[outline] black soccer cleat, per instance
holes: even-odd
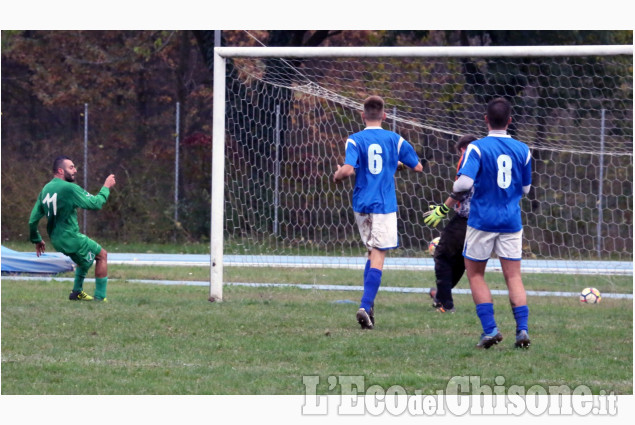
[[[436,308],[436,312],[441,313],[452,313],[452,315],[456,311],[454,307],[450,308],[451,309],[446,308],[442,305]]]
[[[516,336],[515,347],[517,348],[521,348],[528,349],[531,343],[528,334],[526,330],[521,330],[517,332]]]
[[[362,329],[373,329],[374,325],[370,315],[368,314],[364,308],[360,308],[357,312],[356,317],[358,322],[361,326]],[[371,310],[372,312],[372,307]]]
[[[488,349],[493,346],[497,344],[503,340],[503,336],[499,331],[497,334],[493,336],[489,336],[485,334],[481,334],[481,338],[479,341],[476,345],[476,348],[481,349]]]
[[[433,308],[437,309],[440,307],[442,307],[442,303],[439,302],[436,297],[437,291],[436,289],[432,288],[429,290],[429,294],[432,299],[433,302],[432,305]]]

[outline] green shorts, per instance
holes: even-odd
[[[79,249],[75,252],[67,255],[81,268],[87,269],[91,267],[94,261],[96,256],[101,252],[102,248],[99,244],[91,239],[82,234],[79,243]]]

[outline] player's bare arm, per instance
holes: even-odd
[[[337,169],[333,176],[334,183],[342,180],[345,178],[349,177],[354,174],[355,174],[355,170],[354,167],[348,164],[345,164],[341,167],[338,163],[337,168]]]
[[[402,171],[406,169],[410,168],[400,161],[398,161],[397,171]],[[420,163],[419,163],[414,167],[412,169],[413,171],[418,172],[423,172],[423,165]]]

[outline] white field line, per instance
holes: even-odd
[[[363,292],[363,286],[331,285],[299,284],[277,283],[257,283],[235,282],[225,282],[224,285],[231,286],[256,287],[294,288],[314,290],[337,291],[352,291]],[[158,280],[134,279],[125,281],[132,283],[156,284],[165,285],[210,286],[208,281],[180,281]],[[580,293],[574,292],[544,291],[527,291],[527,296],[548,297],[577,297]],[[3,276],[1,280],[38,280],[68,282],[72,282],[74,278],[59,278],[46,276],[42,277],[30,276]],[[379,291],[398,293],[428,293],[430,288],[394,287],[380,287]],[[633,294],[607,293],[602,293],[602,298],[627,299],[633,299]],[[469,289],[456,288],[451,291],[455,294],[472,294]],[[491,290],[492,295],[508,295],[508,290]],[[95,280],[86,278],[87,283]],[[118,279],[109,279],[112,281],[118,281]]]
[[[325,257],[274,255],[224,255],[224,267],[263,267],[363,269],[367,260],[363,257]],[[581,275],[633,275],[633,263],[624,261],[576,261],[554,260],[539,260],[527,259],[522,261],[521,268],[522,273],[572,274]],[[210,267],[210,256],[203,254],[155,254],[109,253],[108,264],[125,265],[154,266],[169,266]],[[434,271],[434,262],[432,258],[396,258],[386,258],[384,269],[393,270]],[[502,272],[499,260],[491,258],[487,267],[487,271]]]

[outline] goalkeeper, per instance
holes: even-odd
[[[427,213],[423,223],[435,228],[442,219],[446,217],[452,207],[455,213],[443,230],[434,253],[436,288],[432,288],[429,293],[433,300],[432,306],[440,313],[453,312],[455,311],[452,295],[452,290],[459,282],[465,271],[465,264],[462,252],[466,234],[471,195],[474,189],[460,194],[452,193],[443,204],[431,207],[431,211]],[[457,167],[457,171],[463,161],[465,150],[472,141],[477,140],[476,136],[469,134],[461,137],[455,145],[457,153],[461,155]]]
[[[30,239],[35,245],[37,257],[45,252],[45,244],[38,230],[38,224],[42,217],[47,216],[47,232],[55,249],[71,258],[76,264],[74,286],[69,296],[69,300],[91,301],[107,301],[106,295],[107,283],[107,252],[97,243],[79,232],[79,226],[77,220],[77,208],[92,210],[100,210],[109,197],[110,190],[116,183],[114,174],[109,175],[106,179],[103,186],[97,195],[93,196],[74,183],[77,171],[73,162],[67,156],[61,156],[54,159],[53,170],[53,179],[44,186],[32,210],[29,222]],[[95,278],[96,286],[94,298],[83,291],[83,284],[87,273],[95,261]]]

